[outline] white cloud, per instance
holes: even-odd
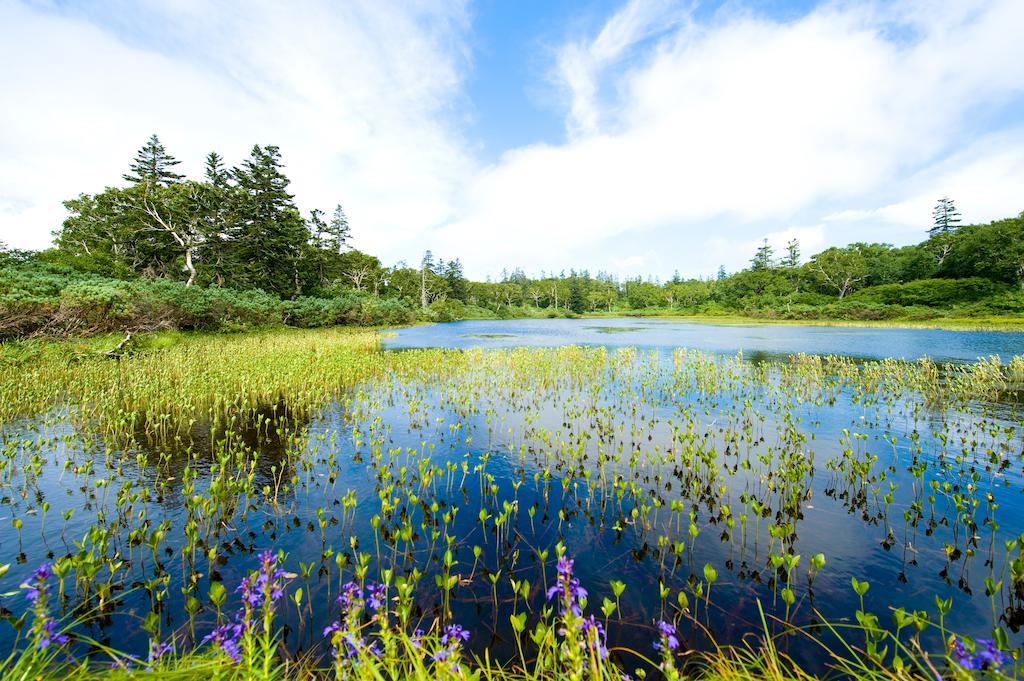
[[[598,131],[602,111],[598,101],[601,72],[618,63],[638,42],[667,31],[688,17],[673,0],[629,0],[623,8],[611,17],[593,40],[569,43],[560,50],[557,62],[557,79],[561,81],[571,94],[571,107],[567,122],[568,131],[574,138]]]
[[[491,270],[501,261],[527,262],[549,268],[581,245],[603,242],[610,253],[628,234],[656,233],[661,240],[673,235],[675,264],[664,257],[659,271],[711,272],[723,261],[730,270],[742,267],[750,257],[744,246],[797,220],[811,223],[843,211],[869,211],[918,191],[911,180],[977,137],[970,129],[977,112],[1007,104],[1024,91],[1024,46],[1015,27],[1024,26],[1024,2],[1007,0],[992,2],[903,3],[872,6],[827,5],[789,24],[738,12],[701,25],[688,21],[644,47],[648,57],[624,72],[613,71],[620,97],[602,100],[593,96],[605,61],[626,51],[628,39],[642,40],[649,34],[642,29],[612,31],[622,39],[606,40],[605,35],[629,16],[644,13],[633,1],[588,45],[568,44],[561,63],[578,64],[580,54],[599,55],[565,76],[573,102],[566,117],[579,133],[561,146],[541,145],[514,150],[474,179],[456,219],[444,232],[452,247],[484,231],[500,236],[501,249],[483,264]],[[1021,200],[1013,185],[1024,186],[1024,172],[1014,166],[987,201],[995,207]],[[826,235],[830,244],[860,239],[862,234],[833,223]],[[898,42],[887,37],[898,27],[915,38]],[[973,187],[983,183],[967,169],[961,184]],[[935,186],[920,190],[932,196]],[[932,204],[923,207],[926,221]]]
[[[796,235],[806,256],[823,246],[859,240],[915,241],[922,235],[937,196],[954,196],[968,221],[1019,213],[1024,182],[1024,127],[1019,110],[1024,98],[1023,4],[1017,0],[957,0],[827,4],[795,20],[777,21],[728,3],[710,19],[694,20],[688,5],[670,0],[629,0],[589,39],[567,41],[552,64],[565,95],[566,141],[510,149],[492,166],[477,164],[456,126],[465,96],[467,14],[461,6],[439,0],[398,6],[377,2],[240,3],[213,5],[193,1],[102,4],[72,10],[0,0],[0,61],[8,66],[0,94],[0,237],[18,246],[44,246],[63,215],[59,200],[117,182],[136,148],[155,130],[193,174],[211,148],[238,163],[253,142],[280,144],[300,206],[330,208],[340,200],[352,218],[358,245],[392,263],[402,257],[414,262],[425,248],[463,260],[471,277],[521,265],[531,271],[589,268],[634,274],[637,253],[653,274],[712,274],[721,263],[731,270],[744,267],[765,234],[780,247]]]
[[[646,267],[648,260],[644,255],[630,255],[612,259],[612,264],[616,271],[623,272],[639,273],[646,274],[643,268]]]
[[[189,174],[199,175],[204,154],[217,149],[231,164],[240,162],[253,144],[279,144],[300,206],[330,210],[339,201],[347,208],[359,247],[393,257],[402,251],[394,246],[451,217],[453,195],[473,166],[457,134],[443,122],[451,100],[458,95],[466,57],[459,46],[466,19],[458,2],[421,2],[404,9],[369,1],[345,3],[110,3],[68,11],[9,2],[0,4],[0,61],[6,67],[0,95],[0,237],[19,246],[44,247],[64,216],[60,200],[118,183],[136,149],[155,131]]]

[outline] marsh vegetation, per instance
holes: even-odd
[[[316,673],[346,677],[521,675],[613,678],[657,671],[669,677],[695,666],[712,675],[754,659],[774,659],[781,672],[942,674],[974,664],[1013,673],[1024,613],[1021,405],[1024,357],[955,364],[803,355],[763,360],[685,350],[590,347],[383,350],[377,332],[334,330],[152,338],[113,359],[97,350],[110,342],[27,342],[4,345],[0,367],[2,542],[7,559],[2,582],[8,669],[16,677],[118,666],[247,676]]]

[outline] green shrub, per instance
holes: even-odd
[[[76,322],[87,329],[106,330],[114,326],[122,325],[132,318],[135,311],[132,293],[127,283],[113,280],[91,283],[82,282],[70,284],[61,291],[58,315]]]
[[[964,279],[923,279],[905,283],[880,285],[860,290],[850,296],[848,300],[859,302],[892,305],[939,307],[948,308],[960,303],[976,302],[1005,290],[1006,286],[989,280],[975,277]]]
[[[16,262],[8,258],[0,272],[0,338],[17,337],[40,331],[59,334],[139,330],[196,330],[227,331],[282,325],[320,327],[340,324],[361,325],[398,325],[415,320],[415,311],[404,302],[349,291],[332,298],[305,297],[285,301],[263,291],[194,286],[188,287],[181,282],[158,279],[119,280],[76,271],[68,267],[38,261]]]
[[[450,299],[434,301],[428,308],[428,316],[432,321],[445,322],[460,320],[465,317],[465,307],[462,301]]]

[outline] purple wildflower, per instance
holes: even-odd
[[[422,638],[425,633],[421,628],[416,628],[410,638],[410,642],[414,649],[420,649],[422,646]]]
[[[287,577],[287,573],[277,567],[277,557],[269,551],[260,554],[260,569],[243,578],[237,590],[241,592],[243,602],[252,609],[257,609],[265,605],[271,605],[284,595],[284,581]]]
[[[383,652],[376,640],[368,644],[361,636],[357,636],[350,632],[346,632],[341,637],[341,641],[344,645],[343,653],[346,659],[356,658],[362,653],[378,658],[382,656]],[[333,656],[337,657],[338,651],[337,646],[333,652]]]
[[[582,628],[586,641],[586,645],[599,654],[599,658],[603,659],[608,656],[608,651],[606,645],[606,632],[601,622],[592,615],[582,620]]]
[[[60,645],[64,645],[69,641],[69,637],[65,634],[61,633],[56,633],[56,621],[48,618],[39,629],[39,634],[36,645],[37,650],[43,650],[53,643]]]
[[[464,641],[468,641],[470,637],[470,633],[458,624],[453,624],[445,627],[445,630],[441,640],[443,646],[453,642],[457,643],[459,640]]]
[[[148,661],[152,662],[159,659],[164,655],[172,650],[173,646],[171,642],[160,642],[156,640],[151,640],[148,657]]]
[[[578,578],[573,577],[573,560],[567,558],[563,555],[559,557],[557,568],[558,575],[556,584],[550,587],[547,592],[547,599],[551,600],[558,597],[564,615],[567,603],[570,611],[577,617],[582,615],[581,601],[587,598],[588,592],[582,587]]]
[[[366,601],[369,607],[375,611],[380,609],[386,602],[386,586],[383,584],[370,584],[367,588]]]
[[[52,563],[46,562],[35,569],[27,580],[20,585],[26,590],[26,597],[32,605],[32,610],[34,617],[32,629],[34,636],[37,650],[43,650],[52,644],[63,645],[69,641],[69,637],[65,634],[56,632],[57,622],[50,617],[48,610],[48,599],[49,595],[47,581],[53,576]]]
[[[969,651],[962,641],[958,640],[954,643],[953,657],[959,666],[967,670],[985,670],[996,669],[1012,660],[1004,652],[999,649],[993,640],[980,639],[975,642],[975,649],[973,653]]]
[[[37,605],[41,597],[44,598],[48,594],[46,581],[53,575],[52,568],[52,564],[48,562],[44,562],[32,572],[31,576],[21,585],[26,590],[26,597],[33,605]]]
[[[344,650],[346,658],[351,658],[357,656],[363,644],[362,638],[356,638],[351,632],[345,632],[342,637],[342,642],[346,645]]]
[[[680,644],[677,635],[675,626],[671,623],[661,620],[657,622],[660,637],[660,641],[653,644],[655,650],[661,650],[666,647],[669,650],[677,650]]]
[[[351,581],[343,585],[341,595],[337,598],[337,602],[342,606],[343,610],[347,612],[356,607],[361,608],[363,605],[363,595],[362,590],[356,582]]]
[[[241,624],[233,623],[219,625],[211,633],[204,637],[203,642],[212,642],[215,647],[227,654],[232,661],[236,663],[241,662],[241,656],[240,639],[243,632],[243,628]]]

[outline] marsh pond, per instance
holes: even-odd
[[[536,625],[568,606],[596,619],[611,662],[630,672],[658,654],[659,622],[673,624],[682,650],[738,643],[750,635],[776,634],[775,643],[808,669],[824,670],[838,637],[877,656],[891,656],[899,640],[941,653],[947,633],[995,639],[1011,650],[1024,643],[1024,405],[1024,334],[897,329],[709,325],[657,320],[556,320],[464,322],[398,329],[388,333],[342,329],[189,337],[112,358],[55,344],[19,344],[0,349],[0,544],[8,569],[0,581],[3,647],[26,646],[30,621],[17,621],[31,606],[20,587],[49,562],[49,613],[70,635],[69,654],[110,661],[108,649],[143,658],[156,640],[189,650],[246,605],[236,586],[272,552],[285,590],[274,607],[287,655],[329,658],[329,631],[351,599],[379,600],[408,631],[458,623],[469,633],[466,651],[502,662],[529,656]]]

